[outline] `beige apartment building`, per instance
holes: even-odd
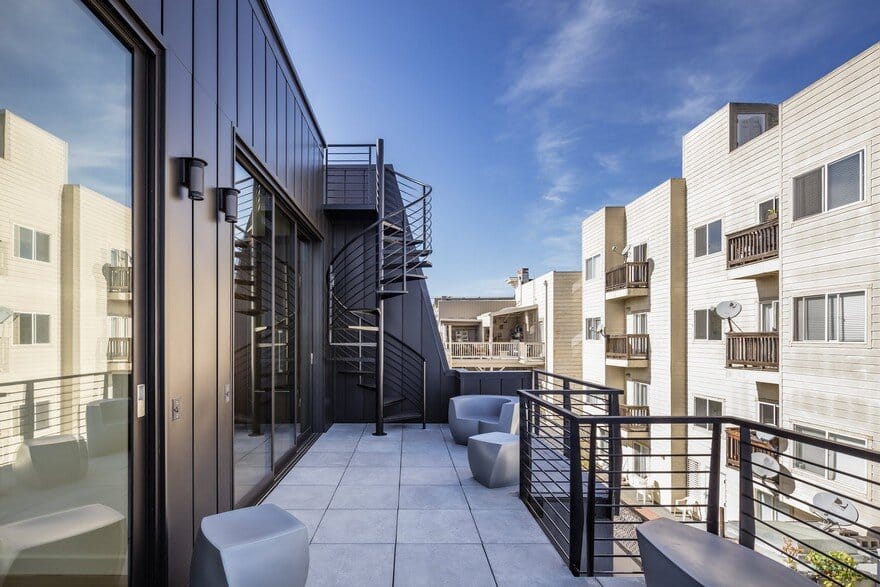
[[[127,394],[124,384],[131,369],[131,207],[84,187],[68,183],[68,143],[4,109],[0,114],[0,398],[0,420],[7,424],[0,429],[0,467],[10,463],[22,438],[21,426],[29,426],[34,437],[68,433],[84,435],[84,406],[90,400]],[[32,413],[27,423],[21,419],[22,410]]]
[[[582,226],[583,288],[582,303],[583,323],[583,379],[625,390],[621,413],[636,416],[682,414],[686,408],[686,364],[685,269],[684,265],[686,188],[683,179],[670,179],[624,206],[603,208],[584,220]],[[673,467],[674,459],[651,459],[648,444],[638,440],[647,432],[643,426],[624,426],[623,434],[628,440],[622,449],[630,460],[624,468],[632,472],[625,481],[640,493],[632,498],[671,503],[672,495],[651,495],[653,486],[666,487],[679,486],[664,471],[680,471],[683,467]],[[652,442],[654,452],[677,453],[669,440]],[[668,425],[655,425],[651,435],[670,437]]]
[[[683,136],[682,179],[669,181],[622,207],[605,207],[583,222],[583,378],[626,390],[623,414],[730,416],[745,418],[860,447],[875,448],[880,427],[880,187],[880,45],[874,46],[780,104],[734,103],[725,106]],[[790,515],[808,520],[813,498],[819,491],[856,491],[865,501],[878,502],[878,488],[854,478],[877,476],[863,462],[835,453],[765,437],[752,437],[756,447],[786,451],[777,464],[798,481],[760,489],[757,517],[771,522]],[[707,460],[695,456],[674,469],[686,471],[686,490],[667,496],[651,494],[652,475],[639,472],[668,470],[670,460],[650,456],[669,452],[662,441],[638,442],[638,431],[626,430],[627,482],[643,500],[670,504],[691,496],[704,503]],[[721,438],[726,448],[720,502],[730,523],[738,510],[739,429],[726,427]],[[708,442],[690,440],[689,454],[709,453]],[[681,431],[692,439],[711,435],[710,426]],[[685,485],[656,478],[660,487]]]
[[[528,268],[522,268],[506,282],[514,288],[513,298],[461,298],[443,297],[434,299],[434,308],[450,367],[471,370],[506,370],[543,369],[577,378],[581,376],[581,335],[580,324],[581,274],[577,271],[551,271],[532,280]]]

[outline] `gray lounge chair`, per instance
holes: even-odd
[[[128,439],[128,418],[129,400],[124,398],[104,399],[91,402],[86,406],[86,424],[89,456],[99,456],[121,451],[127,449]]]
[[[510,434],[518,434],[519,428],[519,404],[518,397],[512,396],[486,395],[461,395],[450,399],[448,411],[448,418],[450,431],[456,443],[466,445],[470,436],[491,432],[502,432]]]

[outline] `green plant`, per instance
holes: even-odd
[[[832,551],[826,554],[811,550],[806,556],[806,561],[820,574],[817,580],[822,587],[834,587],[840,585],[847,587],[854,587],[858,582],[866,577],[852,568],[855,564],[855,559],[849,554],[838,551]]]

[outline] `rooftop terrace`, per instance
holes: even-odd
[[[454,444],[446,425],[396,424],[386,425],[387,437],[374,437],[366,424],[337,424],[324,433],[264,501],[286,508],[308,526],[311,539],[309,585],[467,585],[482,586],[553,585],[616,586],[645,585],[640,578],[575,578],[518,496],[518,486],[487,490],[473,479],[467,461],[466,447]]]

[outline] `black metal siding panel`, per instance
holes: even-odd
[[[267,162],[266,155],[266,73],[265,63],[266,48],[265,37],[256,18],[253,22],[253,84],[252,88],[253,102],[253,140],[251,144],[254,151],[263,162]]]
[[[217,233],[217,250],[218,254],[216,299],[217,303],[217,392],[216,396],[218,420],[217,425],[217,503],[218,511],[224,511],[232,508],[233,496],[232,490],[233,426],[232,401],[226,402],[225,394],[228,388],[231,393],[232,377],[232,302],[231,298],[233,274],[232,243],[233,238],[232,225],[220,218]],[[229,187],[233,185],[233,162],[234,158],[233,123],[219,112],[217,151],[218,184],[222,187]],[[234,54],[230,63],[235,64]],[[225,66],[221,56],[220,65]]]
[[[296,148],[296,108],[293,93],[287,87],[286,98],[286,144],[285,151],[286,155],[285,160],[285,184],[288,192],[296,198],[294,188]]]
[[[131,6],[136,13],[155,35],[159,36],[162,31],[162,0],[129,0]]]
[[[287,126],[286,119],[287,105],[286,101],[287,93],[287,83],[277,63],[275,68],[276,86],[276,143],[275,147],[277,154],[276,166],[274,171],[279,180],[279,182],[287,188],[286,174],[287,162],[287,153],[286,148],[287,144],[286,135]]]
[[[238,53],[237,66],[237,130],[241,137],[251,145],[254,136],[253,127],[253,16],[249,0],[238,0],[237,36],[238,34],[237,49]]]
[[[185,69],[191,72],[193,67],[193,0],[165,0],[163,7],[163,25],[162,32],[167,47],[182,63]]]
[[[205,200],[194,204],[192,233],[193,243],[193,313],[194,405],[193,409],[194,431],[194,479],[198,481],[194,489],[194,533],[203,517],[217,512],[217,297],[217,269],[218,251],[216,246],[218,225],[217,202],[217,107],[215,98],[196,84],[194,91],[194,153],[208,162],[205,177]]]
[[[235,1],[224,0],[219,2],[218,14],[218,101],[220,109],[229,120],[236,120],[237,115],[236,94],[237,50],[238,46],[237,27],[237,7]]]
[[[266,144],[264,160],[270,172],[277,176],[277,128],[276,79],[276,62],[273,52],[267,47],[264,66],[265,74],[265,102],[266,106],[265,117]]]
[[[193,72],[195,79],[212,97],[216,96],[218,73],[218,57],[217,46],[218,24],[218,0],[195,0],[194,4],[193,35],[193,44],[194,58]]]
[[[192,82],[188,70],[172,53],[167,59],[165,117],[166,186],[162,219],[164,287],[164,313],[160,340],[164,346],[165,454],[167,552],[169,585],[184,585],[188,573],[193,537],[193,398],[192,394],[193,380],[192,253],[192,222],[193,204],[187,197],[178,197],[179,157],[192,156]],[[171,402],[174,397],[181,402],[181,417],[177,420],[171,420]]]

